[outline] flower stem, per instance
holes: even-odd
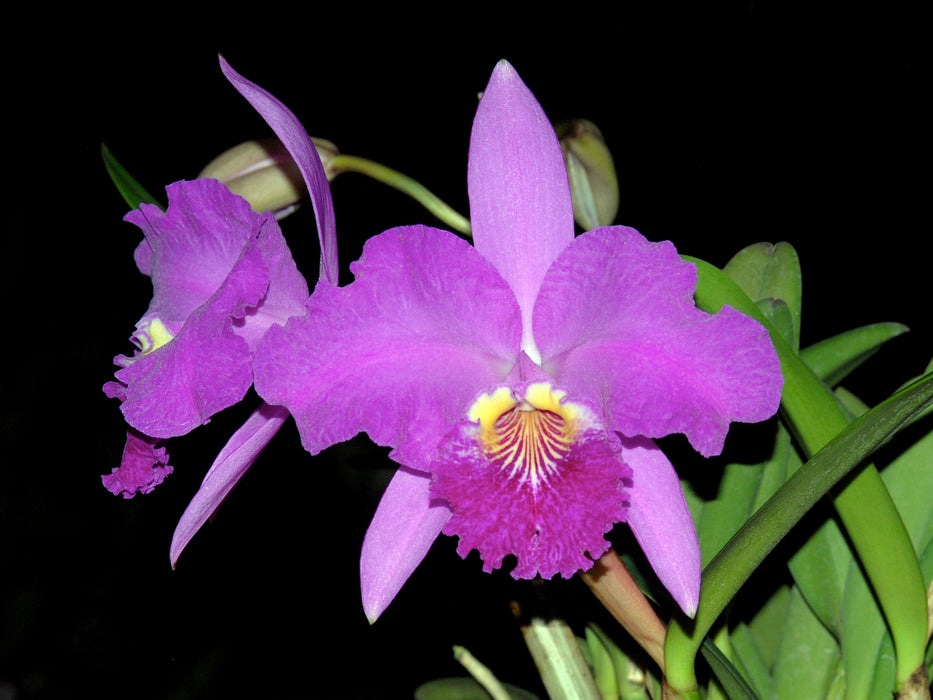
[[[663,674],[664,668],[664,641],[666,630],[664,625],[615,551],[611,549],[599,559],[591,569],[579,575],[604,606],[658,665]]]
[[[858,425],[847,431],[848,422],[832,396],[762,316],[747,296],[719,270],[701,260],[689,259],[698,265],[700,280],[697,293],[698,306],[714,313],[726,303],[762,322],[769,329],[780,359],[785,381],[782,403],[782,411],[809,456],[827,446],[826,454],[803,465],[741,529],[704,570],[699,609],[692,623],[671,622],[666,641],[667,680],[676,691],[685,692],[696,687],[694,661],[702,640],[733,596],[762,560],[814,503],[849,473],[853,466],[843,452],[835,458],[836,435],[856,435],[869,455],[888,435],[858,430]],[[833,496],[833,502],[875,592],[892,633],[896,651],[898,686],[905,682],[923,660],[926,628],[926,597],[922,574],[903,523],[874,465],[866,464]],[[902,425],[916,411],[904,406],[904,415],[891,416],[891,426]],[[925,382],[920,400],[930,403],[931,382]]]
[[[490,695],[495,700],[510,700],[510,695],[503,685],[494,675],[491,670],[474,657],[466,648],[454,644],[453,649],[454,657]]]
[[[341,154],[333,157],[329,166],[336,172],[354,172],[366,175],[378,181],[388,185],[408,195],[420,203],[436,217],[454,230],[470,236],[471,228],[469,220],[461,215],[422,185],[413,179],[381,164],[359,157]]]

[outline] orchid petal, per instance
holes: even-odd
[[[262,404],[230,438],[208,471],[199,489],[183,514],[174,532],[170,548],[170,559],[173,569],[181,553],[202,525],[209,519],[248,470],[284,423],[289,414],[284,408]]]
[[[587,568],[610,547],[604,536],[616,523],[625,521],[632,471],[620,458],[615,437],[606,433],[596,412],[588,405],[563,399],[563,392],[555,392],[561,407],[551,406],[545,411],[519,411],[518,423],[526,427],[528,416],[545,415],[550,426],[569,431],[564,435],[520,430],[492,448],[483,436],[483,422],[463,421],[444,439],[432,468],[432,494],[450,504],[452,516],[442,532],[460,537],[457,551],[464,559],[472,549],[478,550],[487,572],[500,567],[507,556],[514,555],[517,562],[510,575],[517,579],[569,577]],[[542,383],[534,383],[522,388],[511,387],[510,407],[516,396],[526,398],[525,388],[536,387],[540,393]],[[548,448],[528,447],[512,451],[517,443],[539,442],[548,442]],[[496,427],[508,423],[508,414],[487,417]],[[528,440],[529,433],[534,433],[536,439]],[[564,443],[566,434],[574,435]]]
[[[441,500],[432,500],[430,493],[431,479],[425,474],[409,470],[402,466],[394,475],[382,497],[364,539],[360,565],[361,587],[364,611],[368,620],[373,623],[389,605],[414,570],[421,562],[451,515],[450,508]]]
[[[670,242],[649,243],[636,230],[610,226],[583,234],[565,249],[546,275],[534,312],[535,332],[543,358],[543,367],[572,392],[603,402],[608,427],[629,436],[639,435],[654,438],[677,432],[685,433],[693,447],[706,457],[720,453],[731,421],[756,422],[772,416],[779,406],[782,382],[779,363],[766,329],[728,306],[713,316],[696,308],[692,299],[696,284],[696,267],[681,260]]]
[[[633,473],[628,516],[628,523],[658,578],[686,614],[692,618],[697,610],[701,578],[701,554],[697,534],[676,472],[662,451],[650,439],[639,438],[622,438],[622,458],[632,469]]]
[[[233,319],[245,316],[247,309],[258,304],[268,285],[268,278],[258,248],[251,245],[246,247],[230,274],[210,300],[189,316],[177,336],[161,347],[133,358],[117,358],[117,362],[124,365],[114,376],[127,387],[121,408],[128,423],[142,433],[160,439],[182,435],[207,422],[213,414],[238,402],[244,397],[252,382],[251,353],[244,339],[233,333]]]
[[[448,232],[419,226],[394,229],[367,240],[361,260],[350,266],[357,280],[342,289],[319,283],[307,304],[308,315],[291,319],[284,327],[272,327],[257,349],[254,367],[256,389],[266,402],[285,406],[295,416],[304,447],[313,454],[364,431],[378,444],[394,446],[390,457],[413,468],[426,470],[436,453],[438,443],[453,424],[463,419],[463,414],[479,391],[502,380],[517,361],[520,332],[519,312],[512,293],[497,271],[466,242]]]
[[[319,156],[310,138],[298,119],[282,102],[265,90],[246,79],[233,70],[224,58],[219,57],[221,70],[231,83],[261,115],[294,159],[302,175],[313,205],[321,250],[321,278],[333,285],[337,285],[339,270],[338,265],[335,217],[329,184]]]
[[[127,499],[132,498],[138,493],[148,494],[169,475],[173,472],[173,467],[168,464],[169,456],[165,446],[157,446],[159,441],[129,429],[120,466],[113,469],[110,474],[102,475],[102,481],[105,487],[115,495],[121,495]]]
[[[289,317],[304,314],[304,304],[309,295],[308,285],[303,275],[299,271],[288,247],[281,229],[271,213],[266,212],[256,242],[262,256],[263,263],[269,275],[269,284],[267,292],[258,306],[248,309],[244,318],[235,320],[236,333],[246,340],[249,348],[254,351],[261,338],[272,324],[284,325]]]
[[[153,295],[146,316],[156,315],[170,328],[180,328],[191,314],[209,300],[221,286],[249,242],[255,237],[266,217],[254,212],[245,200],[231,193],[224,185],[212,180],[178,181],[166,187],[169,205],[164,213],[159,207],[145,203],[125,216],[124,220],[139,227],[144,237],[133,253],[138,269],[152,279]]]
[[[563,248],[574,239],[574,222],[568,177],[558,139],[542,108],[510,64],[502,60],[496,67],[479,104],[471,134],[468,170],[468,187],[473,238],[477,250],[494,264],[513,290],[522,312],[523,330],[522,348],[534,359],[539,359],[532,335],[531,317],[535,298],[546,271]]]

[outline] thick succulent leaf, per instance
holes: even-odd
[[[846,569],[846,581],[843,611],[842,639],[846,671],[848,698],[888,698],[896,686],[896,671],[892,639],[876,600],[857,561],[849,554]],[[929,498],[933,490],[933,431],[929,431],[894,458],[881,475],[901,516],[921,564],[925,584],[929,586],[933,570],[933,507]],[[864,413],[868,408],[850,393],[840,391],[843,402],[854,413]]]
[[[789,459],[796,462],[794,470],[799,467],[799,459],[791,447],[790,435],[779,425],[773,457],[767,462],[755,465],[732,463],[725,466],[716,498],[707,502],[699,498],[687,482],[683,483],[686,498],[695,522],[704,566],[713,558],[748,519],[777,489],[786,479]]]
[[[730,637],[735,666],[742,671],[744,677],[754,689],[760,697],[770,697],[773,680],[771,670],[757,645],[749,628],[745,623],[739,623],[732,631]]]
[[[818,452],[749,520],[705,569],[699,610],[689,635],[675,619],[669,628],[666,644],[666,656],[668,660],[668,677],[674,686],[690,687],[695,681],[691,678],[692,668],[684,664],[683,657],[696,653],[705,634],[747,578],[773,548],[828,490],[899,430],[933,402],[933,375],[926,375],[875,408],[848,426]],[[683,676],[672,679],[672,669]]]
[[[830,386],[835,386],[877,351],[882,344],[908,331],[907,327],[902,324],[889,322],[872,324],[847,331],[814,344],[800,351],[800,356],[804,363],[822,380]]]
[[[801,271],[798,256],[792,245],[786,242],[780,242],[776,244],[761,242],[747,247],[736,254],[726,265],[723,270],[755,303],[770,299],[782,301],[787,308],[781,314],[788,313],[788,325],[781,323],[786,329],[787,333],[782,330],[782,335],[791,347],[796,349],[799,344],[802,295]]]
[[[848,698],[864,698],[871,700],[890,697],[895,687],[896,670],[893,645],[882,615],[875,601],[870,587],[856,562],[853,558],[848,569],[843,608],[844,621],[842,639]],[[871,687],[878,685],[887,689],[880,695],[871,696]],[[883,647],[887,647],[887,655],[881,655]]]
[[[772,698],[792,700],[800,698],[824,698],[837,673],[841,652],[837,642],[812,612],[798,590],[792,589],[780,647],[774,669],[775,684]]]
[[[745,678],[723,653],[714,644],[707,640],[701,648],[701,653],[715,676],[720,686],[730,700],[758,700],[759,696]]]

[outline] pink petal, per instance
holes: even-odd
[[[128,499],[139,493],[148,494],[174,470],[168,463],[169,458],[167,450],[164,446],[156,446],[159,441],[131,430],[127,433],[127,438],[120,466],[113,469],[111,473],[101,477],[105,487],[115,495],[120,495]]]
[[[393,446],[392,459],[425,472],[442,438],[462,416],[480,390],[503,380],[518,359],[520,327],[514,296],[495,269],[463,240],[445,231],[417,226],[391,230],[367,240],[361,260],[351,266],[357,281],[341,289],[320,283],[308,302],[308,316],[292,318],[284,328],[273,327],[259,345],[254,366],[256,391],[269,403],[286,406],[295,418],[306,449],[313,454],[364,431],[378,444]]]
[[[363,542],[360,566],[362,601],[367,620],[374,622],[388,606],[414,570],[419,565],[450,516],[450,510],[443,501],[432,500],[430,494],[430,478],[425,474],[412,471],[402,467],[394,475],[381,499]]]
[[[622,438],[622,458],[632,469],[633,474],[628,523],[659,579],[685,613],[692,618],[695,614],[698,604],[701,576],[701,554],[695,527],[684,497],[679,479],[672,465],[660,449],[650,440],[643,438]]]
[[[531,333],[531,315],[535,297],[547,269],[560,252],[574,238],[574,222],[567,173],[558,139],[542,108],[509,63],[501,60],[494,70],[478,107],[471,134],[468,170],[468,187],[473,237],[476,249],[494,264],[515,294],[521,309],[524,330],[522,347],[534,360],[538,359]]]
[[[310,138],[298,119],[282,102],[262,88],[244,78],[231,68],[224,58],[219,57],[221,70],[231,83],[261,115],[292,156],[299,168],[310,196],[314,210],[321,250],[321,277],[333,285],[337,284],[339,274],[335,219],[329,184],[319,156]]]
[[[777,356],[766,330],[757,322],[728,307],[713,316],[696,308],[693,299],[696,283],[696,267],[681,260],[670,242],[649,243],[636,230],[613,226],[584,233],[565,249],[546,275],[535,309],[534,324],[544,368],[572,392],[602,403],[609,427],[629,436],[642,435],[653,438],[681,432],[704,457],[720,453],[731,421],[756,422],[770,418],[778,409],[783,381]]]
[[[230,438],[208,471],[198,491],[184,512],[174,532],[170,549],[170,558],[173,568],[183,550],[203,524],[209,519],[248,470],[284,423],[289,414],[284,408],[262,404]]]

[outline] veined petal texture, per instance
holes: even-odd
[[[536,360],[531,337],[531,315],[535,297],[547,269],[563,248],[574,239],[574,225],[569,183],[561,149],[554,130],[538,102],[510,64],[502,60],[495,68],[478,107],[471,134],[468,168],[468,186],[473,239],[477,250],[492,262],[515,292],[525,325],[523,348]]]
[[[256,390],[267,402],[285,406],[296,419],[305,448],[313,454],[365,431],[376,444],[393,446],[392,459],[425,472],[444,434],[458,421],[479,391],[502,380],[518,359],[521,328],[518,307],[511,290],[492,265],[469,244],[448,232],[421,226],[392,229],[367,241],[361,259],[350,266],[357,280],[342,289],[319,283],[307,304],[308,314],[291,319],[283,328],[273,326],[258,347],[254,368]]]
[[[682,432],[704,457],[720,453],[731,421],[756,422],[772,416],[778,408],[783,381],[777,356],[766,330],[757,322],[727,306],[713,316],[697,309],[692,299],[696,285],[695,267],[679,258],[671,242],[650,243],[632,228],[608,227],[582,234],[567,247],[546,275],[535,307],[534,323],[544,367],[562,386],[602,404],[608,427],[628,436],[658,437]]]

